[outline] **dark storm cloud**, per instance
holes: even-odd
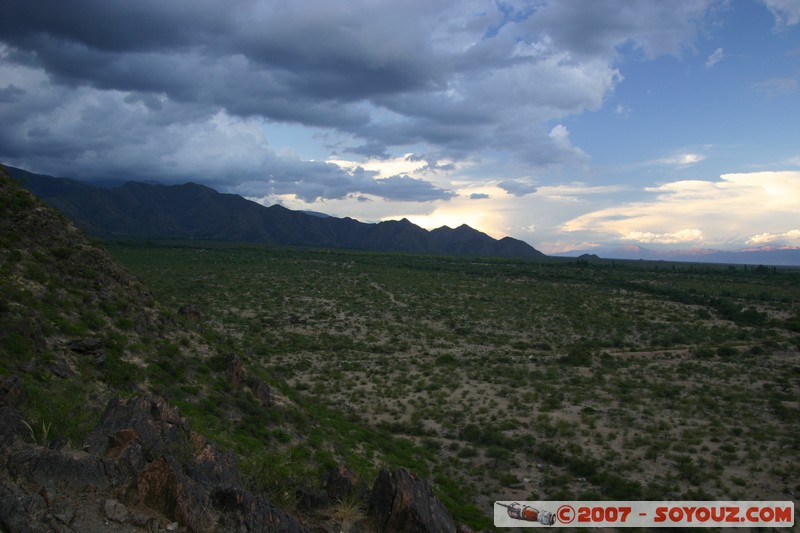
[[[269,148],[263,129],[270,121],[326,129],[348,140],[338,151],[383,160],[410,146],[425,145],[428,171],[453,169],[437,161],[471,159],[488,150],[538,167],[583,159],[583,154],[571,145],[566,127],[554,134],[542,125],[598,107],[621,78],[613,63],[616,46],[631,41],[648,53],[672,52],[693,28],[693,19],[706,8],[703,2],[680,3],[674,8],[653,0],[640,0],[635,9],[626,3],[580,2],[531,3],[440,0],[309,2],[241,0],[137,0],[3,0],[0,11],[0,158],[14,165],[90,177],[127,174],[167,179],[220,180],[232,187],[263,181],[279,192],[305,198],[334,198],[363,193],[391,199],[443,199],[453,194],[427,182],[400,175],[385,180],[355,175],[343,168],[295,161]],[[650,36],[645,28],[659,28]]]
[[[8,0],[1,11],[0,31],[4,42],[32,54],[43,67],[63,81],[113,89],[163,92],[179,101],[188,100],[231,106],[230,92],[248,101],[260,94],[269,115],[270,102],[276,99],[297,105],[303,97],[321,101],[355,102],[382,94],[398,93],[435,85],[438,67],[425,59],[424,39],[392,39],[380,33],[381,25],[368,21],[369,10],[345,9],[345,5],[322,4],[295,5],[291,3],[236,0],[224,4],[183,0],[126,2],[99,0],[80,0],[75,2]]]
[[[348,148],[345,148],[344,152],[363,156],[372,159],[387,159],[391,156],[387,153],[387,149],[386,145],[380,142],[370,142],[362,145]]]
[[[8,86],[0,88],[0,103],[13,103],[23,95],[25,94],[25,91],[13,85],[8,85]]]
[[[235,10],[220,10],[216,2],[178,0],[167,2],[155,0],[141,0],[134,2],[111,0],[72,0],[65,2],[57,0],[39,0],[32,2],[12,0],[3,3],[0,13],[3,21],[0,25],[5,41],[20,45],[30,45],[33,40],[45,36],[65,42],[83,43],[90,48],[121,53],[135,51],[160,51],[166,48],[192,47],[201,39],[211,39],[215,34],[226,33],[234,28],[231,17]]]

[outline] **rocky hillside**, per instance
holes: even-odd
[[[298,428],[320,426],[279,383],[248,368],[247,359],[232,353],[232,346],[214,332],[190,304],[174,310],[162,308],[137,280],[112,260],[100,245],[90,242],[64,217],[35,199],[0,169],[0,404],[0,529],[13,532],[188,531],[456,531],[453,521],[426,481],[402,468],[393,471],[377,469],[377,479],[365,479],[340,461],[335,445],[318,441],[308,456],[287,461],[286,447],[305,438]],[[224,439],[225,451],[196,428],[226,427],[212,436]]]

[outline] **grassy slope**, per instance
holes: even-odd
[[[158,343],[166,342],[166,325],[155,303],[145,290],[133,277],[111,260],[101,246],[90,242],[63,217],[39,203],[0,172],[0,287],[3,297],[0,307],[0,321],[4,325],[0,334],[0,372],[6,375],[18,374],[24,376],[30,422],[42,434],[47,427],[49,435],[39,434],[37,438],[53,437],[77,445],[91,428],[111,390],[130,391],[132,385],[145,377],[142,361]],[[80,354],[69,348],[70,342],[95,338],[102,348],[91,354]]]

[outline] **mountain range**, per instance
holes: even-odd
[[[622,247],[608,247],[574,251],[553,255],[561,257],[576,257],[586,254],[593,254],[602,258],[616,259],[702,263],[737,264],[787,266],[800,266],[800,249],[794,248],[785,248],[765,247],[728,251],[705,248],[684,249],[664,251],[651,249],[634,245],[630,245]]]
[[[106,188],[69,178],[60,178],[37,174],[13,167],[6,167],[10,175],[43,201],[60,210],[91,235],[106,238],[120,237],[213,240],[398,252],[462,255],[518,257],[535,257],[545,255],[523,241],[508,237],[495,239],[466,225],[455,228],[444,226],[430,231],[417,226],[406,219],[376,223],[361,222],[348,217],[342,218],[292,210],[279,205],[266,207],[237,195],[221,193],[206,186],[194,183],[167,185],[130,181],[118,186]]]

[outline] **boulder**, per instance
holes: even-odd
[[[198,307],[192,304],[182,304],[178,309],[178,314],[183,317],[190,321],[194,322],[198,322],[202,321],[202,313]]]
[[[231,386],[238,387],[242,382],[244,375],[244,369],[242,361],[239,356],[233,356],[229,362],[227,369],[228,380]]]
[[[125,505],[114,499],[107,499],[104,503],[103,511],[105,516],[110,520],[121,523],[127,522],[129,518],[129,513],[127,508]]]
[[[163,399],[150,396],[141,396],[128,399],[115,398],[111,399],[88,441],[89,451],[99,456],[121,455],[120,439],[128,439],[128,443],[135,439],[123,436],[125,431],[129,435],[136,434],[135,441],[141,448],[147,458],[172,453],[189,432],[188,424],[179,415],[177,408],[171,407]]]
[[[262,407],[270,407],[272,403],[271,387],[258,377],[251,377],[248,381],[248,385],[256,399],[261,403]]]
[[[435,495],[429,483],[404,468],[401,468],[392,473],[385,469],[381,470],[373,486],[369,501],[368,512],[377,532],[410,533],[456,533],[455,523],[444,506]]]
[[[68,349],[81,354],[93,354],[102,351],[104,344],[101,338],[85,338],[72,341],[67,344]]]
[[[348,499],[356,495],[357,483],[357,478],[354,472],[342,465],[337,465],[329,470],[324,476],[322,480],[322,486],[331,500],[338,500],[340,501]]]

